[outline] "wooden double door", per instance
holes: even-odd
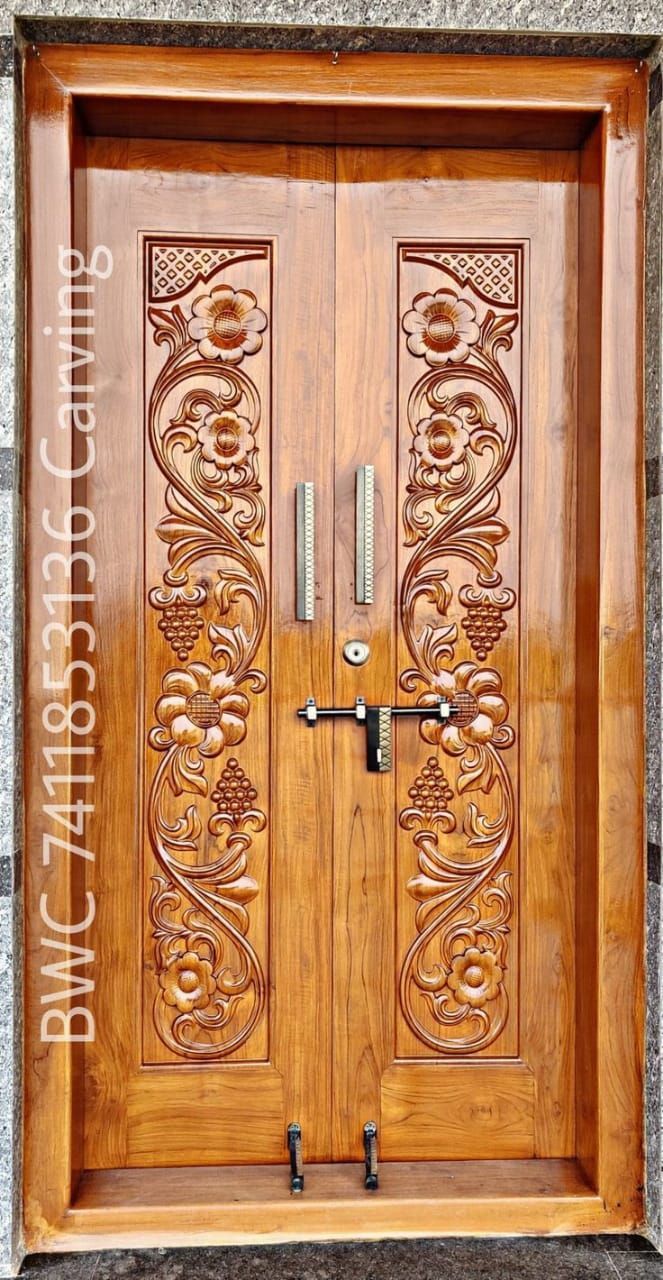
[[[90,827],[94,848],[95,1041],[86,1047],[85,1167],[285,1163],[287,1125],[300,1123],[306,1161],[360,1161],[364,1124],[377,1123],[380,1160],[391,1161],[569,1156],[574,1148],[575,450],[578,180],[576,154],[95,139],[84,144],[87,249],[107,245],[115,265],[96,297],[97,463],[84,488],[95,515],[97,674],[97,810]],[[380,770],[367,769],[367,727],[356,715],[307,722],[297,714],[311,697],[319,707],[382,707]],[[367,661],[355,666],[344,649],[352,640],[368,647]],[[420,715],[390,716],[390,707],[425,709]]]

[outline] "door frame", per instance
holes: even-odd
[[[108,1247],[424,1235],[628,1231],[642,1224],[643,1208],[644,910],[644,676],[643,209],[647,67],[635,61],[407,54],[345,54],[92,46],[31,45],[23,57],[24,159],[23,245],[26,264],[24,352],[24,516],[26,631],[24,656],[25,1044],[25,1236],[29,1251]],[[42,439],[47,433],[49,463],[65,472],[79,455],[69,427],[56,432],[59,351],[43,337],[58,302],[58,246],[71,244],[84,212],[76,178],[82,138],[86,132],[195,138],[216,137],[221,104],[226,139],[577,148],[580,174],[580,257],[578,383],[578,595],[577,948],[578,952],[577,1159],[569,1160],[439,1162],[385,1166],[380,1193],[367,1197],[356,1165],[309,1168],[305,1195],[292,1198],[283,1166],[214,1169],[86,1172],[81,1168],[80,1045],[41,1042],[43,897],[52,918],[76,922],[86,915],[79,874],[72,860],[55,858],[43,866],[42,711],[55,696],[42,688],[42,628],[49,619],[40,565],[54,545],[44,529],[43,511],[49,509],[54,527],[76,500],[77,481],[55,479],[43,468]]]

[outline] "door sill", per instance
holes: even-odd
[[[383,1163],[380,1168],[380,1189],[373,1193],[363,1190],[363,1164],[306,1165],[304,1194],[291,1196],[286,1166],[254,1166],[144,1169],[89,1171],[83,1175],[70,1212],[45,1236],[36,1231],[28,1246],[33,1251],[97,1250],[101,1248],[263,1244],[313,1240],[366,1239],[459,1235],[573,1234],[636,1230],[640,1224],[608,1209],[585,1179],[577,1161],[569,1159]]]

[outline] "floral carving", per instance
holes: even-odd
[[[512,745],[514,739],[513,730],[504,724],[508,714],[508,704],[501,692],[502,682],[499,673],[492,669],[480,669],[472,661],[463,661],[454,670],[440,669],[431,678],[431,688],[420,695],[419,702],[421,706],[438,705],[440,696],[456,706],[456,714],[449,721],[423,720],[420,732],[426,741],[441,745],[449,755],[461,756],[468,747],[492,744],[500,748]]]
[[[210,293],[197,296],[192,305],[193,316],[188,323],[189,334],[198,345],[199,353],[206,359],[216,359],[228,363],[239,363],[245,355],[257,352],[262,346],[261,332],[267,327],[267,318],[264,312],[257,307],[257,300],[254,294],[247,290],[236,291],[228,285],[222,284],[212,289]]]
[[[403,328],[408,335],[407,342],[408,349],[413,355],[424,356],[430,365],[445,365],[448,361],[461,362],[467,358],[471,346],[479,341],[480,331],[476,319],[476,310],[473,304],[450,290],[443,289],[432,295],[423,292],[414,298],[412,308],[403,317]]]
[[[443,472],[463,462],[469,440],[469,433],[459,416],[438,412],[418,422],[413,445],[414,451],[419,455],[422,467],[431,469],[437,472]]]
[[[226,410],[220,413],[212,412],[207,415],[197,433],[204,460],[214,465],[218,470],[225,471],[234,466],[239,467],[244,466],[255,447],[255,440],[250,430],[250,424],[246,418],[241,417],[231,410]]]
[[[453,958],[447,984],[459,1005],[469,1005],[475,1008],[479,1008],[497,997],[503,974],[493,951],[476,947],[471,947]]]
[[[245,736],[249,701],[223,670],[213,672],[205,663],[192,663],[184,670],[170,670],[163,676],[162,687],[163,692],[156,705],[155,713],[160,725],[150,732],[150,744],[158,750],[168,749],[174,745],[195,747],[202,756],[215,757],[228,745],[240,742]]]
[[[508,1014],[507,945],[512,903],[509,872],[502,868],[514,837],[515,810],[512,781],[503,756],[516,741],[499,671],[481,665],[505,629],[503,613],[515,605],[515,593],[502,585],[497,552],[510,533],[500,513],[500,484],[514,457],[518,424],[515,396],[498,356],[512,347],[519,312],[498,313],[487,307],[479,318],[475,302],[447,288],[417,295],[403,319],[407,350],[431,366],[413,384],[406,407],[411,435],[409,474],[403,507],[405,543],[413,549],[401,583],[401,625],[413,665],[401,673],[401,688],[418,694],[418,705],[434,707],[441,695],[455,706],[451,720],[421,720],[421,739],[444,752],[451,765],[442,796],[431,803],[431,788],[424,792],[422,770],[408,791],[409,803],[401,810],[400,825],[411,833],[419,868],[407,885],[415,903],[416,934],[407,948],[401,967],[400,1001],[405,1021],[420,1041],[442,1054],[464,1054],[489,1046],[503,1030]],[[449,565],[455,558],[474,570],[476,585],[463,585],[457,602],[467,610],[461,631],[452,611],[454,595]],[[456,653],[461,637],[470,648],[471,659]],[[446,250],[435,250],[442,270]],[[432,771],[435,756],[425,766]]]
[[[212,966],[209,960],[200,957],[196,952],[177,953],[169,962],[167,966],[159,975],[159,982],[164,992],[164,1000],[167,1005],[174,1006],[182,1013],[189,1013],[195,1008],[206,1008],[216,987],[216,981],[212,972]]]
[[[239,370],[225,369],[216,376],[214,390],[210,385],[190,387],[182,397],[177,412],[170,422],[170,432],[166,442],[171,451],[177,446],[190,457],[191,481],[203,497],[211,501],[221,514],[232,512],[233,522],[242,539],[261,546],[265,520],[265,513],[259,476],[256,436],[260,423],[260,406],[253,384]],[[245,412],[237,413],[238,406]],[[179,509],[171,514],[180,515]]]
[[[485,819],[474,802],[469,805],[463,827],[471,848],[482,849],[481,857],[454,856],[443,848],[444,838],[457,834],[458,824],[448,798],[446,808],[430,808],[413,804],[401,810],[400,825],[412,834],[418,857],[418,873],[408,881],[408,891],[418,904],[415,916],[417,931],[401,967],[400,1000],[406,1020],[419,1039],[442,1054],[464,1054],[493,1043],[504,1027],[508,1010],[507,994],[502,980],[506,965],[506,947],[512,904],[509,873],[498,869],[510,842],[513,826],[513,796],[503,763],[481,754],[495,750],[490,747],[467,752],[458,792],[489,790],[497,779],[504,795],[497,821]],[[417,996],[432,1014],[433,1027],[423,1018],[417,1006]]]
[[[154,877],[150,905],[156,978],[154,1021],[159,1036],[172,1051],[193,1059],[221,1059],[247,1041],[264,1014],[267,984],[259,956],[250,938],[249,906],[260,890],[248,864],[256,835],[266,827],[266,815],[254,804],[257,794],[232,756],[212,791],[209,764],[246,737],[252,697],[266,688],[266,675],[256,665],[268,614],[263,568],[252,547],[262,545],[265,517],[259,473],[260,400],[254,382],[236,365],[261,349],[267,318],[252,293],[222,284],[195,298],[189,316],[180,305],[148,309],[156,344],[168,350],[150,393],[148,420],[152,453],[166,481],[165,512],[156,529],[167,548],[168,564],[161,584],[148,592],[151,605],[160,612],[159,626],[182,665],[164,672],[148,742],[160,758],[151,783],[147,817],[150,840],[159,871]],[[229,794],[242,800],[220,807],[221,789],[233,779]],[[216,805],[206,821],[202,805]],[[188,661],[194,647],[202,658]],[[210,582],[210,563],[219,566]]]

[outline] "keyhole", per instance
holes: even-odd
[[[343,657],[348,664],[355,666],[360,666],[365,664],[370,655],[370,649],[367,643],[355,639],[345,643],[343,650]]]

